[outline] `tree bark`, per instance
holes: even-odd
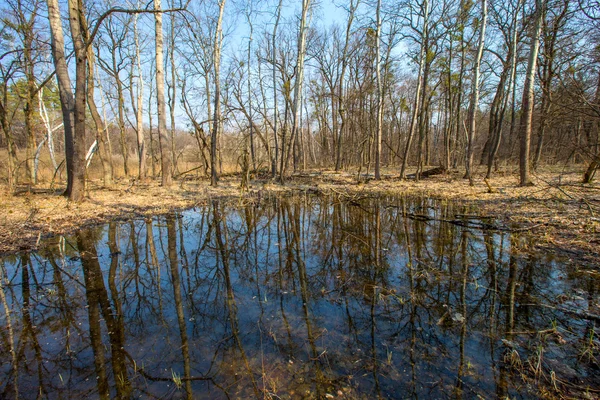
[[[429,11],[429,0],[423,0],[422,6],[423,12],[423,27],[421,33],[421,38],[419,58],[419,69],[417,77],[417,85],[413,107],[409,132],[404,152],[402,164],[400,172],[400,179],[404,179],[405,177],[409,153],[416,128],[421,103],[421,92],[423,89],[423,74],[426,57],[425,50],[427,46],[426,41],[428,37]]]
[[[211,134],[211,186],[217,186],[219,178],[217,170],[217,162],[218,140],[221,123],[221,113],[220,96],[221,92],[220,83],[220,67],[221,55],[222,33],[222,23],[225,4],[225,0],[221,0],[219,3],[219,15],[216,28],[214,40],[214,46],[213,63],[215,84],[214,101],[213,128]]]
[[[381,72],[381,57],[380,53],[381,43],[381,0],[378,0],[376,10],[376,22],[377,26],[376,31],[376,53],[375,57],[376,69],[377,99],[377,117],[375,141],[375,160],[374,177],[377,181],[381,179],[380,168],[381,161],[382,139],[383,111],[383,90]]]
[[[75,197],[80,190],[81,182],[75,182],[81,179],[81,173],[75,177],[75,169],[83,165],[83,161],[75,162],[74,118],[75,100],[71,88],[71,82],[65,56],[64,37],[58,2],[58,0],[47,0],[48,14],[51,32],[51,43],[52,53],[58,84],[60,100],[64,126],[67,179],[67,188],[64,194],[70,198]]]
[[[12,191],[16,183],[15,176],[16,166],[18,161],[16,147],[12,133],[11,125],[8,118],[6,109],[7,101],[7,95],[8,91],[6,87],[3,87],[2,100],[0,103],[0,125],[4,133],[7,149],[7,178],[8,190]]]
[[[344,82],[348,61],[348,50],[351,38],[351,30],[354,18],[355,12],[361,0],[350,0],[348,20],[346,26],[345,38],[343,50],[341,56],[341,71],[339,76],[338,95],[338,109],[337,109],[340,119],[340,123],[338,128],[336,156],[335,161],[335,171],[339,171],[341,167],[341,155],[343,136],[346,125],[346,105],[344,89]]]
[[[511,89],[515,82],[518,57],[518,30],[517,23],[523,0],[517,0],[517,2],[512,19],[512,23],[511,27],[512,31],[506,63],[501,74],[500,80],[497,91],[491,106],[489,127],[491,144],[488,155],[486,179],[491,179],[491,171],[499,150],[502,137],[502,133],[504,118],[511,94]],[[508,90],[505,90],[506,80],[508,77]]]
[[[532,127],[534,94],[534,83],[540,39],[541,27],[541,22],[543,15],[543,9],[545,5],[545,0],[536,0],[536,7],[534,23],[526,76],[523,92],[522,103],[522,112],[519,129],[520,139],[520,155],[519,159],[520,175],[520,186],[528,186],[532,184],[530,177],[530,148]]]
[[[112,185],[113,179],[113,171],[112,164],[109,160],[111,155],[106,146],[105,135],[106,127],[99,113],[94,97],[94,91],[95,85],[94,81],[95,71],[95,62],[92,45],[87,47],[88,64],[87,87],[87,100],[89,109],[96,128],[96,139],[98,146],[100,159],[102,165],[104,186],[108,186]],[[86,41],[87,42],[89,38],[89,34],[86,29],[84,33]]]
[[[138,153],[138,178],[142,181],[146,179],[147,175],[146,161],[147,151],[145,143],[143,124],[143,97],[144,83],[142,74],[139,37],[139,33],[137,23],[137,15],[134,18],[134,37],[136,53],[135,57],[137,76],[137,104],[134,104],[135,110],[137,147]]]
[[[76,62],[76,71],[74,105],[74,117],[73,146],[71,155],[67,154],[67,158],[72,157],[72,173],[68,175],[67,194],[70,200],[77,202],[82,201],[85,191],[85,160],[86,148],[85,144],[86,134],[86,127],[85,123],[86,111],[87,89],[87,53],[86,44],[83,39],[83,34],[82,27],[87,26],[84,14],[82,0],[69,0],[69,18],[71,34],[75,52]]]
[[[169,50],[169,54],[171,70],[171,85],[169,95],[170,127],[170,149],[173,162],[173,170],[174,174],[178,171],[176,150],[175,147],[176,121],[175,122],[176,94],[177,74],[175,60],[175,13],[170,13],[170,33],[169,37],[170,43]]]
[[[276,76],[277,68],[276,36],[281,13],[282,4],[283,0],[280,0],[277,7],[276,18],[273,30],[272,38],[273,65],[272,63],[273,97],[273,118],[274,120],[273,125],[274,155],[272,162],[271,171],[273,180],[277,175],[277,166],[279,163],[279,154],[278,131],[278,115],[277,92],[277,80]]]
[[[163,43],[162,12],[155,12],[155,37],[156,73],[157,101],[158,127],[158,133],[161,164],[161,182],[162,186],[168,186],[172,185],[172,162],[168,144],[169,142],[167,134],[166,119],[165,90],[164,64]],[[161,0],[154,0],[154,9],[157,11],[162,11],[161,4]]]
[[[479,100],[479,89],[480,67],[485,41],[485,35],[487,19],[487,0],[481,0],[482,16],[480,31],[478,48],[473,69],[473,78],[471,100],[469,112],[469,123],[467,143],[466,168],[465,178],[469,180],[471,185],[473,185],[473,176],[472,172],[474,151],[474,145],[476,130],[476,116]]]
[[[548,118],[552,102],[552,84],[555,74],[555,68],[554,63],[556,55],[556,46],[559,33],[564,26],[569,9],[570,0],[566,0],[560,4],[560,12],[552,22],[552,26],[549,32],[544,32],[544,36],[543,40],[544,44],[542,71],[540,78],[542,93],[540,113],[540,119],[538,127],[536,148],[533,163],[533,168],[537,169],[541,158],[545,134],[548,126]],[[547,26],[547,22],[542,25]]]
[[[302,96],[304,73],[304,65],[306,53],[307,19],[308,11],[311,0],[302,0],[302,8],[298,38],[298,47],[296,67],[296,77],[294,85],[294,96],[292,110],[293,113],[292,118],[291,142],[287,153],[286,160],[281,169],[279,178],[281,182],[283,182],[288,158],[289,158],[290,151],[293,147],[295,138],[298,133],[298,130],[300,119],[302,100]]]

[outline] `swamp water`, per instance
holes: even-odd
[[[495,221],[472,218],[468,211],[453,203],[393,197],[362,199],[299,195],[258,199],[244,206],[218,203],[180,213],[129,222],[116,222],[47,241],[38,252],[5,257],[0,264],[3,281],[0,316],[0,398],[47,398],[369,398],[532,398],[557,391],[595,397],[600,387],[596,322],[584,316],[597,309],[599,282],[593,276],[575,273],[576,264],[549,254],[531,253],[535,236],[489,229]]]

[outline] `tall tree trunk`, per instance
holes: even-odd
[[[176,96],[177,74],[175,60],[175,13],[170,13],[170,31],[169,40],[170,38],[169,54],[171,70],[171,84],[169,96],[170,124],[171,122],[170,131],[170,145],[171,155],[173,162],[173,171],[176,172],[178,171],[176,150],[175,145],[176,123],[175,111],[176,105]]]
[[[516,77],[516,73],[518,58],[518,30],[517,23],[523,0],[517,0],[512,20],[511,31],[511,40],[508,51],[507,62],[501,75],[500,81],[497,92],[492,104],[490,115],[490,133],[491,143],[488,155],[486,179],[491,178],[491,173],[492,167],[497,156],[502,138],[503,121]],[[506,66],[510,66],[509,85],[507,92],[505,89],[505,82],[508,71]],[[502,109],[497,110],[498,107]]]
[[[533,169],[537,168],[541,158],[545,134],[546,129],[548,125],[548,116],[552,102],[552,82],[555,76],[554,63],[556,52],[556,43],[559,32],[563,29],[569,9],[569,0],[560,3],[561,11],[552,22],[552,26],[549,32],[544,32],[544,46],[542,72],[540,79],[542,94],[540,113],[540,119],[538,127],[536,148],[533,163]],[[547,26],[548,22],[542,25]],[[544,15],[548,13],[544,12]]]
[[[481,3],[482,11],[482,15],[478,48],[473,69],[473,78],[471,100],[469,112],[469,119],[467,143],[466,166],[466,171],[465,178],[469,180],[471,185],[473,185],[473,175],[472,171],[474,151],[474,145],[476,130],[476,116],[479,103],[479,89],[480,67],[485,41],[485,35],[487,19],[487,0],[482,0]]]
[[[446,75],[445,79],[447,82],[447,86],[445,92],[445,112],[444,135],[444,152],[442,166],[445,171],[449,171],[451,164],[451,140],[453,124],[453,117],[452,117],[454,108],[452,84],[452,79],[453,45],[454,41],[450,39],[449,48]]]
[[[37,184],[37,179],[34,166],[34,155],[36,151],[37,144],[35,135],[33,118],[34,114],[34,101],[37,94],[34,71],[33,70],[33,61],[31,53],[33,43],[32,39],[28,38],[29,33],[26,33],[26,38],[23,52],[23,56],[25,60],[25,69],[26,83],[27,87],[25,96],[23,109],[26,135],[26,156],[27,176],[31,184]]]
[[[0,104],[0,124],[6,141],[7,151],[7,178],[8,190],[12,191],[16,182],[15,181],[15,176],[16,166],[18,161],[15,143],[12,134],[12,130],[8,120],[6,107],[7,101],[7,90],[3,90],[2,96],[3,98]]]
[[[81,142],[83,138],[75,134],[75,124],[74,120],[75,102],[65,56],[64,45],[64,37],[58,0],[47,0],[49,21],[51,30],[51,42],[52,52],[57,78],[64,125],[67,178],[67,188],[64,194],[72,200],[80,200],[83,195],[84,183],[84,175],[81,170],[84,165],[84,151],[80,151],[75,139]],[[69,12],[71,17],[71,6],[75,6],[75,16],[71,18],[71,24],[77,25],[78,21],[77,12],[77,3],[70,0],[69,5]],[[78,126],[77,133],[81,133],[81,121]],[[80,75],[85,74],[85,64],[83,71],[79,68]],[[81,54],[82,49],[80,42],[78,48]],[[81,64],[80,57],[77,64]],[[81,101],[81,92],[79,100]]]
[[[164,65],[163,42],[162,11],[161,4],[161,0],[154,0],[154,9],[159,12],[155,12],[155,39],[156,71],[157,105],[158,123],[158,132],[161,166],[161,182],[162,186],[168,186],[172,185],[172,164],[171,153],[168,149],[168,141],[166,122],[165,88]]]
[[[87,101],[90,112],[96,128],[96,144],[97,142],[103,173],[103,181],[105,186],[111,186],[113,179],[113,171],[112,164],[109,160],[112,154],[108,151],[105,138],[106,127],[99,113],[97,106],[95,102],[94,93],[95,84],[94,80],[95,72],[95,59],[92,44],[87,46],[87,59],[88,63],[87,70]],[[89,30],[87,24],[82,25],[82,33],[85,43],[89,43]]]
[[[376,69],[377,99],[377,118],[375,140],[375,161],[374,176],[376,180],[381,180],[380,167],[381,161],[382,139],[383,109],[383,89],[381,73],[381,57],[380,53],[381,43],[381,27],[382,23],[381,18],[381,0],[378,0],[376,10],[376,22],[377,26],[376,31],[376,53],[375,57]]]
[[[594,100],[595,116],[593,123],[595,125],[597,136],[596,142],[590,150],[590,152],[592,155],[592,159],[585,172],[583,178],[583,183],[591,183],[594,178],[596,172],[600,165],[600,141],[597,139],[600,134],[600,72],[599,70],[597,81],[596,91]]]
[[[361,0],[350,0],[348,11],[349,12],[346,27],[344,46],[341,56],[341,71],[339,76],[338,95],[338,109],[337,109],[340,119],[340,123],[338,128],[336,156],[335,160],[335,171],[339,171],[341,167],[341,154],[344,131],[345,131],[347,117],[346,110],[346,104],[344,90],[344,83],[348,61],[348,53],[351,37],[351,30],[354,18],[355,12]]]
[[[35,39],[36,33],[37,18],[39,10],[39,2],[26,2],[22,0],[17,0],[11,4],[16,19],[14,26],[15,31],[22,41],[22,50],[19,57],[19,61],[24,77],[24,88],[23,93],[17,92],[22,101],[26,143],[26,159],[25,159],[27,178],[30,183],[35,184],[37,183],[36,165],[38,152],[35,147],[42,148],[37,146],[34,125],[35,104],[38,91],[35,74],[35,66],[37,54]]]
[[[116,49],[112,54],[112,62],[117,91],[117,100],[118,102],[117,107],[118,117],[119,135],[121,151],[123,158],[124,176],[128,178],[130,174],[129,169],[129,153],[127,143],[125,121],[125,111],[124,92],[123,83],[119,74],[119,67],[117,66]]]
[[[218,141],[221,124],[221,101],[220,96],[221,94],[220,79],[221,45],[222,47],[222,23],[225,5],[226,0],[220,0],[219,5],[219,14],[214,39],[214,44],[213,63],[215,84],[214,101],[213,128],[211,134],[211,186],[217,186],[218,182],[217,161]]]
[[[110,154],[106,146],[105,135],[106,128],[97,108],[94,97],[94,92],[95,82],[94,84],[95,68],[94,56],[91,45],[88,48],[88,54],[87,99],[89,109],[96,128],[96,135],[103,174],[103,181],[105,186],[112,186],[113,176],[112,164],[109,161]]]
[[[69,12],[69,18],[71,34],[75,52],[76,62],[76,77],[74,103],[74,129],[72,154],[66,153],[66,158],[72,157],[72,173],[68,175],[67,194],[70,200],[77,202],[82,201],[85,190],[85,184],[86,126],[85,122],[86,113],[87,83],[87,57],[86,44],[83,39],[82,27],[87,26],[83,8],[82,0],[68,0]]]
[[[294,96],[292,110],[293,113],[292,118],[291,142],[287,152],[286,161],[281,169],[279,178],[281,182],[283,182],[287,160],[289,157],[290,151],[293,147],[300,120],[302,100],[302,96],[304,73],[304,66],[306,51],[307,21],[308,10],[309,10],[311,0],[302,0],[302,7],[299,31],[298,35],[298,47],[296,67],[296,77],[294,87]]]
[[[155,140],[153,134],[153,128],[152,107],[153,101],[152,103],[153,85],[153,81],[151,78],[149,81],[148,110],[148,120],[149,132],[149,146],[150,158],[152,173],[152,178],[156,177],[157,173],[156,168],[156,152],[155,154],[156,147]],[[156,71],[152,71],[152,66],[149,71],[151,76],[156,75]]]
[[[273,99],[273,120],[274,118],[273,127],[274,151],[274,156],[272,162],[272,178],[277,177],[277,166],[279,163],[279,154],[278,131],[278,115],[277,92],[277,80],[276,76],[277,68],[277,52],[276,39],[277,31],[281,15],[282,4],[283,0],[279,0],[276,13],[276,18],[273,30],[271,47],[272,46],[273,57],[272,61]]]
[[[145,142],[143,123],[143,96],[144,84],[141,65],[139,34],[137,23],[137,15],[134,18],[134,37],[136,53],[135,58],[137,77],[137,101],[134,105],[135,109],[137,145],[138,155],[138,178],[142,181],[146,179],[147,175],[146,161],[147,153]],[[133,85],[131,90],[133,91]]]
[[[459,30],[458,37],[460,45],[460,66],[458,80],[457,94],[455,116],[455,126],[454,131],[455,137],[453,145],[454,155],[452,162],[453,167],[456,168],[459,160],[459,151],[463,128],[462,129],[463,118],[462,120],[463,108],[463,91],[464,79],[466,68],[466,58],[465,31],[465,27],[468,16],[469,5],[468,0],[462,0],[459,6],[458,25]]]
[[[538,55],[543,14],[543,9],[545,6],[545,0],[536,0],[536,9],[527,70],[523,92],[522,103],[522,112],[519,129],[520,139],[520,155],[519,159],[520,175],[520,186],[527,186],[532,184],[530,178],[530,147],[532,126],[534,99],[534,81]]]
[[[53,60],[56,72],[62,113],[64,126],[67,178],[67,188],[65,195],[70,196],[73,188],[74,174],[74,128],[73,115],[75,103],[71,87],[72,87],[65,56],[65,44],[58,0],[47,0],[48,15],[51,32],[51,44]]]
[[[251,55],[253,38],[252,12],[251,8],[252,2],[249,1],[247,13],[246,12],[247,21],[249,25],[249,35],[247,53],[247,68],[248,108],[248,116],[250,149],[250,153],[253,173],[256,169],[256,159],[254,137],[254,124],[252,116],[252,98],[255,94],[251,91],[251,63],[252,59]]]
[[[412,142],[417,125],[418,116],[420,112],[421,100],[421,92],[423,89],[423,73],[426,60],[426,55],[425,51],[427,47],[429,16],[429,0],[423,0],[421,7],[423,11],[423,27],[421,33],[421,38],[419,58],[419,69],[417,79],[417,84],[409,132],[404,152],[402,164],[400,172],[400,179],[404,179],[405,177],[409,153]]]

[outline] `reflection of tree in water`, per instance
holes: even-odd
[[[94,354],[94,363],[97,376],[98,393],[101,398],[110,398],[110,388],[105,368],[104,342],[102,335],[101,318],[104,320],[108,334],[111,352],[111,362],[113,373],[113,380],[118,398],[130,398],[131,390],[125,359],[125,336],[120,303],[115,282],[118,263],[118,251],[111,252],[111,261],[108,276],[109,286],[114,304],[111,306],[107,291],[104,282],[104,275],[98,259],[98,254],[92,236],[86,231],[81,231],[76,235],[77,247],[79,251],[84,275],[89,323],[90,340]],[[116,225],[112,222],[109,226],[109,249],[116,250]]]
[[[544,346],[543,368],[556,368],[552,357],[585,372],[594,362],[579,363],[579,354],[560,347],[555,333],[542,337],[529,334],[554,326],[575,344],[589,338],[595,325],[574,319],[571,314],[541,305],[585,301],[591,314],[599,282],[570,274],[570,266],[557,263],[551,256],[525,252],[532,238],[461,226],[475,218],[470,210],[447,203],[390,197],[377,199],[320,198],[300,195],[287,198],[269,198],[235,208],[216,202],[195,211],[127,223],[113,223],[103,229],[84,231],[59,243],[49,243],[40,253],[3,260],[3,275],[8,283],[1,288],[10,316],[16,363],[11,356],[8,329],[2,329],[3,373],[0,390],[4,397],[26,393],[59,394],[64,397],[149,397],[174,396],[225,398],[282,396],[321,398],[339,392],[350,398],[394,397],[400,392],[412,397],[476,396],[503,397],[523,394],[522,377],[514,368],[520,359],[522,369],[534,358],[539,344]],[[587,297],[573,301],[573,288]],[[537,383],[544,385],[542,374]]]

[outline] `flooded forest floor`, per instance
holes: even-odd
[[[355,173],[316,170],[294,174],[282,185],[267,178],[252,179],[248,190],[241,191],[239,176],[222,177],[217,187],[211,187],[206,179],[189,179],[176,181],[169,189],[161,187],[158,180],[142,183],[131,180],[121,180],[109,187],[104,187],[100,181],[89,181],[85,202],[73,204],[60,195],[63,188],[36,187],[18,189],[16,194],[10,194],[0,187],[0,254],[36,248],[42,238],[52,235],[69,233],[81,227],[117,220],[155,215],[204,205],[213,200],[229,202],[247,202],[264,196],[302,192],[339,194],[351,201],[387,194],[428,197],[458,201],[471,208],[474,216],[492,218],[491,229],[527,231],[538,237],[536,247],[565,255],[593,274],[597,274],[600,263],[600,187],[597,183],[582,185],[580,171],[547,171],[534,175],[535,186],[519,188],[517,173],[513,171],[497,174],[487,183],[479,177],[471,187],[459,172],[433,176],[417,181],[413,179],[399,180],[396,170],[384,170],[383,179],[378,181],[361,178]]]

